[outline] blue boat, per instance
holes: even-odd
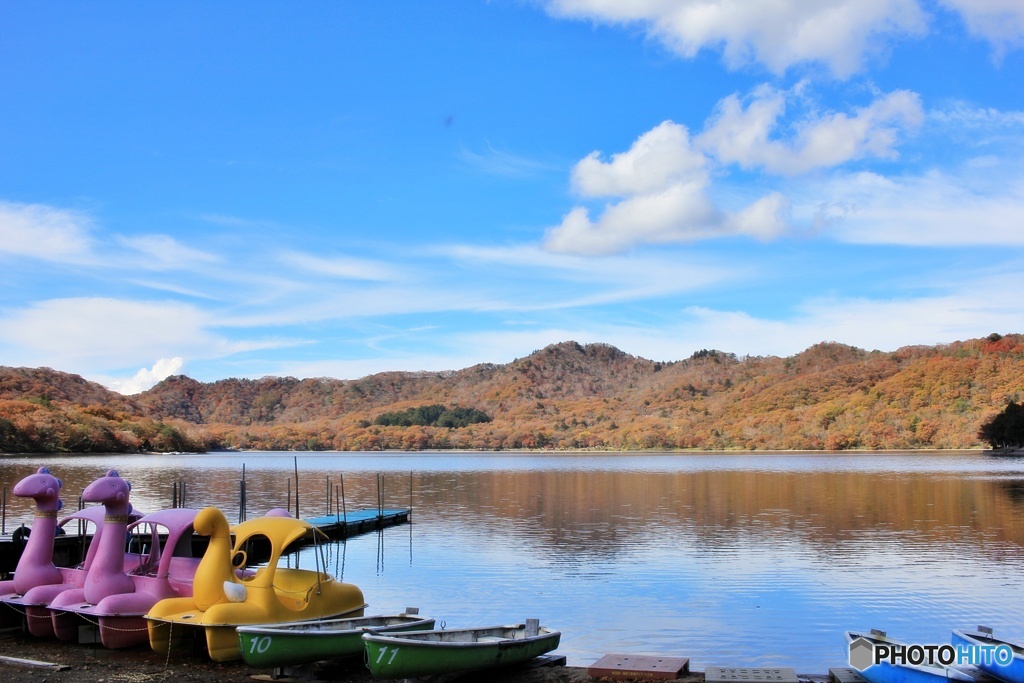
[[[953,630],[951,640],[952,644],[957,647],[975,647],[979,646],[987,648],[988,656],[981,657],[974,665],[989,674],[1007,683],[1024,683],[1024,645],[995,637],[991,628],[980,626],[975,631],[965,630]],[[1013,658],[1008,662],[998,660],[992,654],[992,647],[1002,647],[1009,648]]]
[[[976,679],[964,671],[937,663],[928,663],[914,664],[906,663],[894,664],[884,661],[864,668],[859,673],[870,683],[943,683],[952,682],[975,683]],[[907,648],[908,644],[887,637],[884,632],[872,630],[867,632],[848,631],[844,634],[848,647],[862,639],[873,648],[879,646]]]

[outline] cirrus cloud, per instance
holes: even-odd
[[[0,201],[0,257],[5,254],[59,263],[86,263],[94,259],[91,231],[92,221],[85,215],[79,212],[42,205]]]

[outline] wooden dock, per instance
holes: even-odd
[[[315,517],[303,518],[332,540],[342,540],[385,528],[411,523],[411,509],[383,509],[373,508]],[[58,536],[54,538],[54,562],[59,566],[73,566],[80,563],[91,540],[91,534],[83,536],[74,535]],[[25,546],[25,541],[13,538],[11,534],[0,536],[0,578],[7,578],[14,570]],[[198,557],[202,555],[208,543],[209,538],[193,534],[193,554]]]
[[[332,539],[343,539],[376,530],[409,523],[411,519],[411,509],[366,509],[303,519],[313,525]]]

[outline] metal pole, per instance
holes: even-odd
[[[326,515],[331,515],[331,484],[330,477],[329,474],[326,478]]]
[[[300,519],[299,487],[298,471],[297,462],[297,456],[295,456],[294,459],[295,489],[295,515],[297,519]]]
[[[289,478],[285,481],[287,481],[287,508],[290,514],[291,510],[291,501],[292,497],[291,490],[291,479]]]
[[[347,536],[347,510],[344,486],[344,479],[343,474],[339,474],[340,482],[341,495],[342,511],[344,522],[342,529],[343,538]]]
[[[246,517],[246,468],[245,463],[243,463],[242,472],[242,478],[240,484],[240,495],[239,518],[239,523],[245,521]]]
[[[6,532],[7,501],[7,487],[5,484],[3,488],[2,509],[2,522],[0,522],[0,534],[5,534]]]

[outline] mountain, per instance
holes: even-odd
[[[106,413],[110,433],[140,432],[139,424],[179,434],[176,444],[192,441],[201,446],[285,450],[357,450],[447,448],[489,449],[538,448],[812,450],[938,448],[978,448],[981,423],[1024,394],[1024,335],[994,336],[942,345],[905,347],[894,352],[868,351],[832,342],[820,343],[792,357],[742,357],[716,350],[703,350],[683,361],[659,362],[637,357],[605,344],[558,343],[503,365],[487,364],[441,373],[384,372],[356,380],[275,378],[222,380],[205,384],[184,376],[170,377],[143,394],[125,398],[75,376],[44,369],[0,368],[0,450],[9,450],[18,431],[10,413],[32,401],[38,418],[41,396],[53,411]],[[433,404],[475,409],[486,413],[492,421],[458,428],[374,424],[381,415]]]

